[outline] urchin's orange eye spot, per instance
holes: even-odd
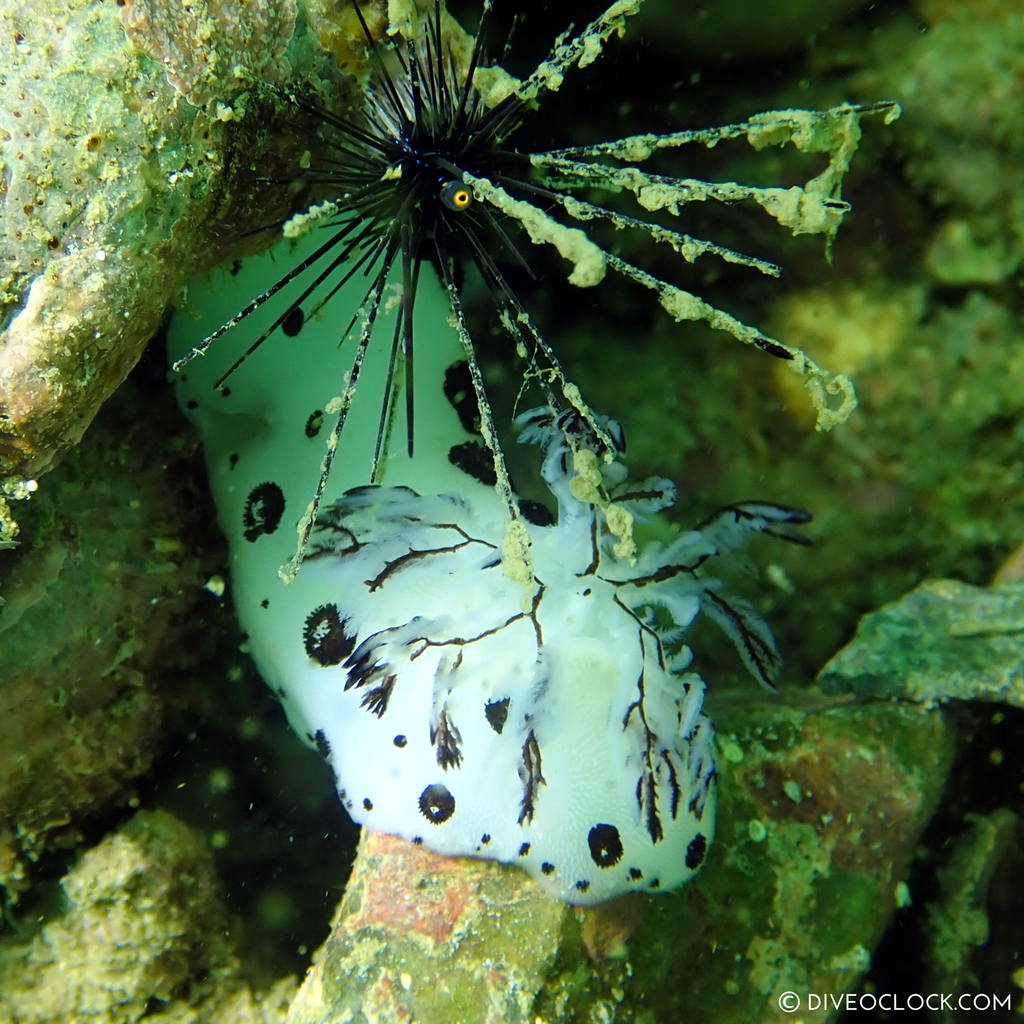
[[[460,181],[449,181],[440,188],[439,196],[443,204],[450,209],[457,211],[463,211],[472,204],[472,195],[469,189]]]

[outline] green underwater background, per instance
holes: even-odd
[[[762,498],[810,509],[813,548],[758,543],[756,579],[733,573],[775,631],[786,662],[778,696],[759,690],[715,629],[688,633],[719,737],[719,831],[704,871],[684,890],[580,911],[544,898],[518,870],[478,861],[447,862],[384,836],[358,836],[338,804],[328,768],[297,742],[247,657],[223,588],[227,557],[206,489],[199,442],[177,409],[164,367],[161,322],[189,278],[261,244],[245,233],[285,213],[294,197],[263,179],[289,176],[311,127],[249,82],[309,80],[351,96],[352,21],[332,3],[132,0],[52,4],[0,0],[0,894],[0,1024],[56,1022],[578,1022],[889,1021],[882,995],[910,1007],[899,1019],[1012,1021],[1024,1013],[1024,901],[1021,815],[1024,780],[1024,22],[1018,0],[696,2],[649,1],[599,59],[545,98],[516,143],[533,150],[739,122],[760,111],[897,101],[899,120],[867,115],[842,195],[852,205],[834,242],[791,234],[752,204],[685,206],[681,230],[783,266],[779,281],[705,255],[693,266],[637,235],[616,239],[624,256],[854,380],[859,406],[845,423],[819,433],[807,394],[783,362],[699,323],[674,323],[651,295],[611,274],[592,290],[570,286],[556,253],[522,243],[541,284],[515,279],[525,304],[593,407],[623,422],[632,474],[675,479],[680,500],[652,530],[688,527],[727,502]],[[821,170],[822,157],[734,140],[659,154],[654,169],[704,180],[790,186]],[[496,0],[497,26],[521,10],[507,68],[526,75],[570,21],[580,27],[605,9],[600,0],[536,6]],[[521,372],[501,336],[488,333],[488,296],[468,281],[467,303],[498,414],[507,421]],[[920,1011],[911,997],[932,992],[969,1002]],[[450,10],[472,32],[479,5],[451,2]]]

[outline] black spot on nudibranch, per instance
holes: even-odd
[[[318,409],[311,413],[306,421],[304,429],[305,435],[309,438],[315,438],[319,433],[322,426],[324,413]]]
[[[488,845],[491,841],[491,837],[489,833],[484,833],[481,837],[480,841],[481,845]]]
[[[688,845],[686,853],[685,862],[687,868],[694,870],[702,863],[706,853],[707,847],[707,838],[699,832],[691,841]]]
[[[530,842],[523,842],[518,851],[518,856],[528,856],[531,846]]]
[[[462,427],[467,433],[476,434],[480,433],[479,411],[468,363],[464,359],[450,365],[445,371],[444,390],[445,396],[457,414]]]
[[[496,485],[497,480],[492,457],[488,449],[480,442],[471,441],[452,446],[448,452],[449,462],[456,468],[479,482],[491,487]]]
[[[393,737],[393,743],[395,747],[399,748],[403,748],[407,745],[407,740],[406,736],[400,734]]]
[[[549,508],[540,502],[527,499],[520,499],[518,505],[523,517],[531,524],[543,527],[554,525],[555,517]]]
[[[594,826],[588,834],[588,843],[591,857],[598,866],[604,868],[612,867],[622,859],[623,847],[618,829],[609,824],[600,823]]]
[[[260,536],[272,534],[279,526],[285,507],[285,495],[277,484],[270,482],[264,482],[253,489],[247,496],[243,512],[243,535],[246,541],[253,542]]]
[[[294,337],[299,334],[304,324],[305,315],[301,307],[296,306],[289,310],[281,324],[281,329],[284,334],[289,337]]]
[[[575,883],[575,887],[578,891],[582,892],[586,892],[590,886],[590,882],[587,880],[580,880]]]
[[[543,874],[548,875],[552,874],[555,870],[555,866],[549,862],[543,862],[541,866],[541,870]]]
[[[433,784],[425,788],[419,798],[419,809],[426,819],[434,824],[441,824],[450,819],[455,810],[455,799],[445,786],[438,784]]]
[[[370,811],[373,809],[373,803],[369,798],[365,798],[361,801],[365,810]]]
[[[499,700],[488,701],[485,706],[484,710],[485,716],[490,726],[496,734],[501,734],[507,719],[509,707],[510,697]]]
[[[322,757],[329,760],[331,752],[331,748],[323,730],[317,730],[314,737],[316,747]]]
[[[345,628],[346,622],[341,616],[336,605],[329,603],[314,609],[306,619],[303,630],[303,646],[309,658],[324,667],[338,665],[348,657],[355,645],[355,636],[348,634]]]
[[[629,870],[629,876],[631,880],[637,880],[642,879],[643,875],[642,870],[636,867],[631,867]]]

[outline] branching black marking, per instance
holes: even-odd
[[[693,793],[687,808],[698,820],[702,819],[708,796],[717,773],[713,760],[704,756],[710,753],[705,744],[698,741],[701,727],[699,724],[694,730],[694,737],[690,747],[691,756],[688,766],[693,786]]]
[[[688,809],[698,820],[702,819],[707,797],[714,779],[717,775],[717,769],[712,768],[703,784],[697,788],[688,805]]]
[[[636,682],[637,698],[627,708],[621,724],[624,730],[628,727],[633,716],[637,715],[644,744],[642,773],[638,778],[635,791],[637,803],[645,828],[653,843],[658,843],[665,836],[658,804],[658,773],[659,761],[663,762],[669,770],[671,817],[676,817],[680,796],[676,774],[670,752],[660,745],[657,736],[648,723],[646,711],[645,671],[643,667],[646,662],[645,635],[649,635],[655,640],[660,666],[664,668],[660,640],[654,632],[630,609],[621,603],[616,595],[615,601],[637,621],[641,668]]]
[[[317,536],[311,543],[306,557],[310,560],[325,557],[344,557],[359,551],[364,545],[357,537],[353,530],[344,524],[345,511],[343,503],[339,502],[322,511],[317,521]]]
[[[661,637],[655,629],[641,618],[636,612],[622,601],[615,595],[614,600],[615,604],[634,620],[640,633],[641,645],[641,652],[644,653],[643,636],[645,635],[654,643],[658,666],[662,669],[666,668],[664,649]]]
[[[807,539],[790,528],[809,522],[810,514],[802,510],[766,502],[743,502],[724,507],[702,522],[690,541],[685,534],[676,546],[675,555],[685,554],[688,546],[693,559],[660,565],[655,571],[624,579],[606,579],[607,583],[628,593],[629,588],[653,590],[649,599],[652,604],[663,603],[671,612],[673,599],[690,596],[697,598],[703,611],[718,624],[734,643],[746,667],[765,688],[775,691],[774,681],[781,667],[781,659],[770,630],[753,609],[742,600],[721,596],[717,580],[700,580],[697,570],[711,557],[740,546],[751,532],[758,532],[795,543],[807,544]],[[658,591],[657,587],[685,574],[691,577],[691,582],[676,584],[678,590]],[[680,622],[674,638],[665,632],[666,643],[675,643],[688,623]],[[624,609],[629,610],[625,602],[619,602]]]
[[[579,577],[584,577],[597,574],[600,567],[601,554],[600,539],[600,528],[597,522],[597,518],[592,513],[590,525],[590,536],[592,552],[592,556],[591,561],[587,567],[576,575]]]
[[[401,633],[403,626],[396,626],[383,629],[365,638],[351,654],[343,665],[349,671],[344,686],[345,692],[353,687],[359,688],[376,682],[392,672],[393,668],[382,655],[382,651],[391,641],[394,636]]]
[[[812,515],[805,510],[765,501],[750,501],[729,504],[718,509],[697,525],[696,529],[703,533],[715,534],[723,528],[740,525],[745,530],[764,533],[782,540],[807,546],[812,543],[807,537],[789,528],[790,525],[804,525],[812,520]]]
[[[662,749],[660,753],[661,758],[666,768],[668,778],[670,795],[670,812],[673,819],[677,817],[681,793],[677,771],[670,750]]]
[[[645,828],[653,843],[657,843],[662,840],[664,833],[660,815],[658,811],[658,800],[656,775],[651,763],[651,753],[649,743],[644,753],[644,769],[637,781],[636,792],[636,797]]]
[[[422,559],[438,555],[453,554],[472,544],[479,544],[494,551],[497,547],[490,542],[470,536],[462,527],[455,523],[430,523],[423,525],[440,530],[452,530],[462,537],[462,540],[451,545],[428,549],[411,549],[406,553],[388,561],[375,577],[364,581],[370,592],[374,592],[382,586],[392,574]]]
[[[722,552],[738,546],[744,539],[744,533],[759,532],[790,542],[808,546],[811,542],[806,537],[788,528],[790,524],[803,525],[813,518],[806,511],[767,502],[742,502],[723,507],[701,522],[695,529],[709,543],[711,550],[701,554],[691,562],[667,564],[659,567],[655,572],[623,580],[609,581],[618,586],[628,585],[639,588],[665,582],[682,574],[696,575],[697,570],[709,559]]]
[[[361,706],[379,718],[386,712],[396,680],[396,674],[392,673],[385,676],[379,684],[364,694],[361,700]]]
[[[781,668],[781,658],[777,650],[766,636],[766,627],[756,628],[753,619],[734,604],[710,590],[704,590],[701,595],[702,604],[737,643],[743,661],[754,676],[769,690],[776,691],[775,680]]]
[[[538,609],[545,590],[544,585],[539,585],[533,593],[530,611],[515,613],[498,625],[484,630],[471,637],[455,636],[440,641],[424,636],[411,638],[408,645],[417,644],[421,645],[409,655],[410,660],[417,660],[428,648],[451,646],[464,647],[495,635],[524,618],[528,618],[533,623],[538,653],[543,646],[543,635],[538,615]]]
[[[461,743],[461,736],[458,730],[453,724],[446,709],[442,709],[436,727],[432,727],[430,731],[430,741],[434,745],[437,763],[443,769],[458,768],[462,762]]]
[[[521,762],[518,773],[523,786],[523,792],[517,824],[521,825],[525,822],[532,822],[534,815],[539,786],[547,783],[542,772],[541,752],[534,733],[531,729],[522,748]]]
[[[696,570],[706,561],[712,557],[712,552],[701,556],[692,563],[688,564],[671,564],[660,566],[655,572],[622,580],[609,580],[615,587],[631,586],[639,588],[666,582],[682,574],[696,575]]]
[[[663,506],[667,503],[665,489],[657,487],[652,487],[647,489],[618,492],[612,496],[611,501],[617,504],[647,504],[652,503]]]

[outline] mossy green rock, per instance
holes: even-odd
[[[853,641],[836,655],[823,669],[819,679],[825,691],[903,698],[922,702],[977,699],[1024,707],[1024,650],[1019,639],[1024,628],[1024,582],[983,589],[951,579],[926,581],[904,597],[862,618]]]

